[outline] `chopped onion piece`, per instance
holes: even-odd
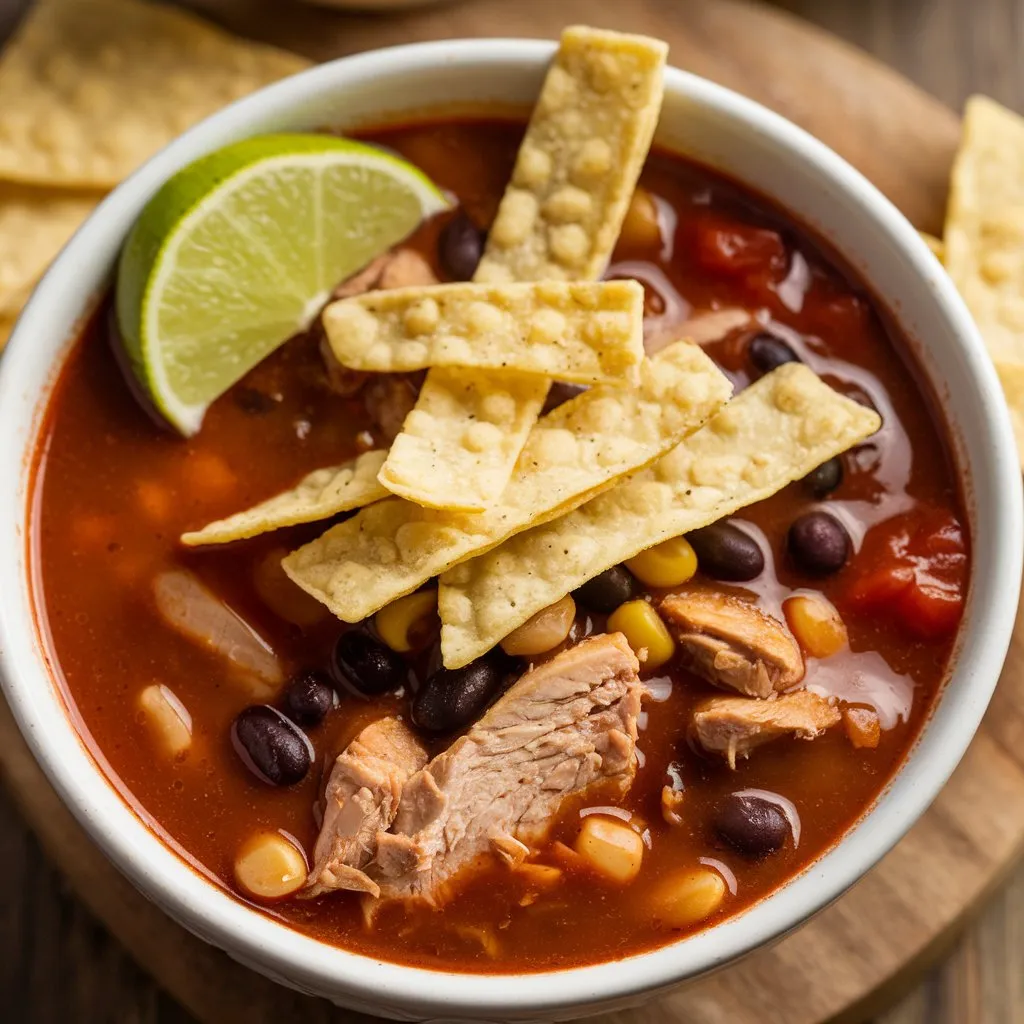
[[[714,858],[703,857],[698,860],[703,865],[711,868],[720,874],[725,882],[727,887],[732,895],[736,895],[738,888],[738,884],[736,876],[732,870],[723,862]]]
[[[628,823],[631,821],[632,816],[630,812],[622,808],[608,805],[610,806],[597,806],[582,808],[579,812],[580,819],[596,814],[607,815],[615,817]]]
[[[153,588],[157,609],[167,623],[191,641],[221,656],[244,674],[260,682],[265,695],[284,681],[284,670],[269,644],[233,610],[216,596],[190,572],[182,570],[170,570],[159,575],[154,582]]]
[[[653,677],[644,681],[648,698],[657,703],[663,702],[669,699],[672,693],[673,685],[672,681],[670,677],[665,676],[663,677]]]

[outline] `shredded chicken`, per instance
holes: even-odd
[[[491,847],[500,859],[510,866],[520,866],[529,854],[529,848],[519,840],[508,834],[500,833],[490,837]]]
[[[636,771],[635,744],[641,692],[637,660],[621,633],[593,637],[564,651],[525,675],[498,700],[481,720],[405,784],[399,809],[390,831],[377,835],[377,854],[372,873],[383,898],[418,899],[437,905],[448,897],[454,877],[497,848],[509,859],[544,840],[564,800],[595,787],[615,798],[627,792]]]
[[[412,775],[427,763],[427,754],[419,742],[400,719],[388,717],[375,722],[364,728],[335,760],[325,793],[323,820],[314,851],[314,867],[309,875],[303,895],[311,897],[339,889],[367,892],[374,896],[379,895],[379,887],[364,870],[375,855],[377,831],[389,827],[397,812],[404,786]]]
[[[728,696],[710,698],[696,707],[691,722],[691,736],[706,752],[724,755],[731,768],[735,768],[737,757],[748,757],[751,751],[764,744],[787,736],[811,740],[840,722],[840,712],[824,698],[807,690],[770,699]]]
[[[799,647],[784,625],[749,602],[731,595],[700,589],[687,589],[665,598],[660,607],[663,616],[677,627],[677,637],[684,661],[692,671],[714,685],[736,691],[747,696],[764,698],[791,688],[804,677],[804,664]]]
[[[430,265],[424,257],[414,250],[399,248],[391,253],[385,262],[375,285],[376,289],[385,290],[406,287],[435,285],[439,283]]]

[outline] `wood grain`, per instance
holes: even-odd
[[[670,41],[673,64],[715,80],[776,109],[820,137],[866,173],[921,229],[939,231],[947,187],[946,174],[959,134],[947,107],[854,48],[818,29],[765,8],[733,0],[688,0],[684,8],[675,0],[633,0],[618,3],[583,0],[476,0],[408,12],[399,23],[389,19],[358,17],[313,9],[282,20],[277,0],[186,0],[187,5],[217,20],[232,30],[279,43],[319,59],[393,43],[476,36],[552,37],[565,24],[583,22],[661,36]],[[877,105],[883,96],[887,115],[879,118]],[[899,154],[899,159],[879,159],[881,153]]]
[[[1017,678],[1006,678],[981,738],[928,818],[890,858],[898,858],[893,875],[878,871],[808,928],[782,945],[659,1006],[644,1021],[674,1023],[817,1020],[843,1006],[843,1020],[861,1020],[884,1005],[954,939],[956,919],[997,883],[1020,838],[1014,821],[1024,807],[1024,776],[1021,772],[1024,701]],[[763,16],[749,43],[735,4],[670,0],[562,0],[557,21],[580,19],[655,32],[651,19],[669,18],[675,60],[778,107],[817,132],[870,173],[924,227],[934,227],[941,214],[944,168],[956,134],[948,114],[921,93],[901,93],[902,103],[878,111],[873,66],[850,49],[829,50],[829,59],[814,61],[815,44],[789,24]],[[0,803],[0,1020],[183,1024],[197,1019],[159,992],[71,896],[11,804]],[[1019,0],[789,0],[781,5],[862,46],[955,107],[970,91],[984,91],[1012,105],[1024,107],[1024,77],[1019,59],[1024,11]],[[205,1022],[296,1020],[327,1024],[331,1014],[255,977],[186,935],[167,943],[165,922],[102,860],[89,855],[59,802],[37,803],[38,776],[32,762],[5,756],[10,792],[33,799],[33,817],[44,822],[48,855],[60,861],[72,886],[101,918],[115,923],[121,940]],[[935,972],[876,1024],[1016,1024],[1024,1019],[1024,872]],[[395,22],[378,17],[361,23],[273,0],[192,0],[239,32],[297,45],[318,56],[385,43]],[[470,33],[546,35],[554,4],[523,0],[482,0],[500,21],[484,22],[471,3],[417,15],[423,39]],[[850,1006],[841,997],[878,951],[910,956],[896,980]],[[0,714],[0,748],[11,752],[20,741]],[[973,811],[982,804],[1006,810],[977,823]],[[883,130],[866,129],[862,120],[873,108]],[[821,115],[821,98],[837,88],[839,99]],[[602,1024],[636,1024],[625,1015],[613,1015]],[[947,127],[928,131],[932,119],[945,119]],[[14,5],[0,1],[0,23]]]

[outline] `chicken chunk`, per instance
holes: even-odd
[[[363,294],[376,288],[386,265],[394,258],[395,254],[389,251],[377,257],[360,270],[345,280],[335,288],[330,299],[335,300],[352,297]]]
[[[398,248],[375,258],[361,270],[337,286],[332,294],[334,300],[357,296],[372,290],[380,290],[414,286],[427,286],[437,284],[438,280],[426,259],[413,249]]]
[[[707,752],[725,756],[731,768],[735,768],[737,757],[748,757],[751,751],[764,744],[786,736],[811,740],[840,722],[840,712],[824,698],[808,691],[800,691],[772,699],[727,696],[710,698],[696,707],[691,722],[691,737]]]
[[[323,823],[314,850],[314,867],[308,876],[304,896],[312,897],[340,889],[368,892],[376,897],[380,888],[364,870],[376,856],[378,832],[390,826],[396,815],[405,785],[411,776],[427,763],[427,752],[401,720],[389,716],[365,727],[334,762],[326,790]]]
[[[621,633],[596,636],[564,651],[525,675],[466,733],[407,782],[391,831],[378,835],[376,862],[371,871],[383,898],[418,899],[436,905],[448,898],[454,877],[491,852],[511,864],[523,858],[527,849],[546,837],[564,800],[599,787],[603,800],[622,796],[632,784],[636,768],[635,745],[641,693],[637,660]]]
[[[678,643],[685,663],[692,671],[714,685],[736,691],[747,696],[765,698],[795,686],[804,676],[804,664],[799,647],[784,625],[749,602],[727,594],[690,588],[665,598],[660,607],[663,617],[676,626]]]
[[[375,287],[381,290],[419,286],[429,286],[439,284],[438,280],[426,259],[414,250],[401,248],[391,253],[383,266]]]

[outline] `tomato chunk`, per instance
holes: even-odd
[[[917,579],[900,597],[896,605],[898,613],[910,632],[923,639],[939,639],[954,631],[959,622],[963,611],[964,595],[958,586],[924,581]]]
[[[697,260],[704,269],[732,276],[747,275],[755,271],[764,271],[773,274],[784,271],[786,263],[786,250],[777,232],[710,215],[698,221],[695,240]]]
[[[884,522],[869,531],[859,556],[861,563],[872,567],[850,581],[843,601],[853,612],[875,618],[893,618],[913,637],[924,640],[936,640],[948,635],[955,630],[962,616],[965,595],[967,566],[966,545],[961,524],[947,510],[923,509]]]

